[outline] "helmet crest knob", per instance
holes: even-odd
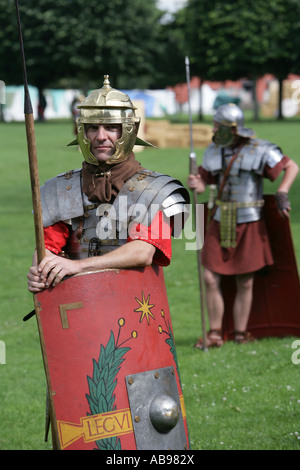
[[[111,88],[109,80],[109,75],[104,75],[103,89],[104,88]]]

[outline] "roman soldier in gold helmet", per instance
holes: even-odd
[[[46,255],[38,266],[35,257],[28,275],[28,289],[36,295],[36,313],[41,337],[44,343],[42,350],[46,372],[54,449],[88,449],[97,447],[104,450],[137,449],[188,449],[188,433],[162,268],[171,262],[171,236],[175,230],[177,236],[188,211],[188,191],[174,178],[142,168],[135,158],[132,147],[136,144],[150,145],[137,137],[139,120],[135,115],[135,108],[127,95],[111,87],[106,75],[103,87],[91,93],[80,105],[80,116],[77,120],[78,134],[73,144],[78,144],[84,157],[82,168],[62,174],[45,182],[41,189],[41,195]],[[100,352],[99,361],[92,360]],[[74,316],[69,310],[78,310]]]
[[[109,165],[122,162],[128,158],[132,151],[134,145],[138,145],[153,146],[137,137],[140,122],[140,118],[135,116],[135,108],[127,94],[112,88],[109,82],[109,78],[106,74],[104,78],[104,83],[102,89],[94,90],[78,107],[81,112],[80,116],[77,121],[78,138],[72,143],[78,143],[86,161],[95,165],[99,163],[90,150],[90,143],[86,137],[85,126],[88,124],[120,124],[122,127],[122,133],[121,138],[117,140],[115,152],[106,162]]]
[[[160,265],[168,265],[171,257],[171,235],[174,230],[174,221],[178,220],[180,224],[187,213],[188,193],[180,182],[168,176],[147,170],[136,161],[133,151],[134,145],[152,146],[137,136],[140,120],[135,114],[135,108],[127,94],[111,87],[106,74],[102,88],[95,90],[79,105],[80,115],[77,119],[78,136],[70,145],[78,144],[84,158],[82,168],[62,174],[45,182],[41,189],[42,207],[45,237],[46,256],[37,270],[35,259],[28,275],[28,287],[31,292],[37,292],[61,281],[64,276],[97,269],[140,266],[156,263]],[[163,238],[151,239],[151,234],[163,233]]]

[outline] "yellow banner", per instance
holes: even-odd
[[[132,432],[133,432],[133,429],[130,410],[126,409],[84,417],[80,419],[80,425],[62,421],[57,421],[60,441],[62,449],[67,447],[80,438],[83,437],[85,443],[91,442],[110,437],[118,436]]]
[[[80,424],[76,424],[58,420],[57,422],[59,437],[62,449],[67,447],[77,440],[82,437],[85,443],[94,442],[98,440],[128,434],[133,432],[132,418],[131,417],[130,409],[122,409],[124,410],[111,411],[111,412],[88,416],[80,418]],[[183,419],[186,418],[183,396],[180,396],[180,401]]]

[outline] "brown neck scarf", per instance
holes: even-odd
[[[85,161],[82,165],[82,171],[83,191],[91,202],[98,202],[102,203],[111,201],[113,197],[116,197],[125,182],[138,171],[142,169],[140,163],[135,160],[134,153],[131,153],[127,160],[124,161],[117,164],[109,165],[101,163],[97,166],[90,164]]]

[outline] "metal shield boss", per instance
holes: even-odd
[[[129,270],[106,270],[74,276],[66,279],[55,288],[43,291],[35,296],[37,319],[41,342],[50,401],[52,433],[58,449],[79,450],[98,449],[102,450],[189,449],[189,443],[185,409],[178,368],[175,345],[162,267],[148,267]]]

